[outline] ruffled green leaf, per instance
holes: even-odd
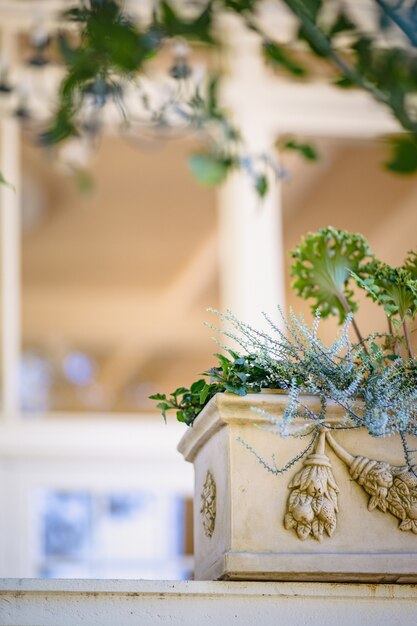
[[[314,300],[311,309],[314,314],[318,309],[322,317],[326,318],[330,315],[337,315],[341,324],[346,317],[348,311],[357,311],[357,305],[353,292],[350,287],[351,273],[361,276],[366,265],[373,257],[367,242],[362,235],[349,233],[331,227],[327,227],[315,233],[309,233],[291,253],[294,260],[291,269],[291,274],[295,279],[292,286],[298,295],[306,300]]]
[[[413,319],[417,312],[417,281],[406,267],[394,268],[385,263],[375,262],[368,267],[368,275],[364,278],[352,272],[352,276],[360,287],[365,290],[369,297],[384,308],[386,315],[390,318],[393,316],[398,316],[402,322],[407,315]]]

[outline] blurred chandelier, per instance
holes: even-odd
[[[32,27],[27,38],[27,50],[11,67],[6,58],[0,58],[0,105],[2,114],[19,119],[25,132],[34,138],[37,143],[53,150],[55,160],[70,165],[70,169],[84,168],[105,129],[116,129],[122,137],[140,147],[153,145],[159,141],[186,136],[195,137],[204,147],[190,158],[189,163],[193,172],[201,182],[212,185],[221,182],[232,168],[241,168],[249,175],[261,196],[267,190],[267,176],[283,174],[274,158],[270,154],[248,155],[239,133],[218,103],[219,71],[208,71],[207,63],[213,64],[214,55],[202,54],[203,61],[192,61],[193,51],[186,41],[188,27],[200,30],[198,35],[205,49],[213,44],[211,26],[205,25],[204,3],[194,2],[194,17],[187,23],[188,14],[181,23],[175,13],[161,16],[155,12],[145,18],[130,17],[116,0],[74,0],[74,7],[64,14],[61,27],[51,27],[40,14],[34,15]],[[173,30],[185,29],[184,37],[169,32],[169,22],[172,18],[178,22]],[[168,3],[161,2],[158,10],[167,11]],[[152,9],[152,2],[140,4]]]
[[[199,118],[199,107],[202,103],[207,78],[206,67],[201,62],[192,66],[190,60],[191,50],[186,42],[178,41],[172,44],[169,67],[163,72],[159,71],[151,76],[140,76],[127,81],[106,80],[99,76],[85,90],[78,117],[83,132],[81,139],[94,146],[105,126],[116,127],[126,138],[140,142],[141,146],[158,139],[176,138],[192,130],[197,131],[203,120]],[[51,104],[55,101],[63,71],[63,67],[51,58],[59,34],[50,34],[38,23],[29,36],[30,52],[26,60],[22,60],[18,67],[11,68],[6,57],[0,57],[0,99],[3,99],[1,116],[13,116],[20,119],[26,132],[33,133],[43,144],[41,131],[51,116]]]

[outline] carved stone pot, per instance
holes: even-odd
[[[213,398],[181,440],[178,449],[195,467],[194,534],[195,560],[195,578],[202,580],[224,579],[239,580],[406,582],[417,582],[417,465],[413,471],[405,467],[400,437],[374,438],[364,429],[330,431],[324,428],[306,455],[283,474],[274,474],[263,466],[263,460],[271,467],[281,467],[305,449],[309,439],[283,438],[266,430],[267,419],[252,410],[256,406],[279,420],[287,403],[286,394],[261,393],[240,397],[226,393]],[[340,420],[342,412],[338,406],[329,404],[327,412],[329,422]],[[317,411],[319,401],[314,396],[305,396],[302,403]]]

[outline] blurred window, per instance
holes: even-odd
[[[37,575],[41,577],[115,578],[168,579],[189,579],[191,572],[190,557],[185,555],[186,539],[186,505],[184,499],[173,495],[150,492],[122,492],[102,493],[82,491],[66,491],[46,489],[35,494],[36,520],[38,536],[37,563]]]

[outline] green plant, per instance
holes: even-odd
[[[231,358],[221,354],[216,354],[218,365],[213,367],[202,375],[209,378],[210,382],[200,379],[191,385],[190,389],[180,387],[168,396],[164,394],[156,394],[150,397],[158,402],[157,406],[161,411],[166,420],[166,411],[175,410],[178,421],[191,425],[202,409],[216,393],[226,391],[240,395],[245,395],[250,392],[260,392],[265,385],[266,371],[257,361],[256,356],[249,354],[241,356],[229,349],[228,353]]]
[[[308,234],[292,253],[293,262],[291,273],[295,278],[292,287],[301,298],[308,299],[313,299],[312,309],[313,315],[318,309],[323,319],[332,314],[337,314],[341,323],[345,319],[347,314],[355,312],[358,306],[351,288],[351,279],[353,271],[359,278],[363,273],[368,271],[366,263],[373,258],[368,243],[361,235],[354,234],[328,227],[317,232]],[[353,318],[351,319],[360,342],[362,337]]]
[[[376,260],[363,236],[328,227],[307,235],[292,253],[293,259],[292,273],[295,278],[293,286],[301,297],[314,300],[315,319],[312,328],[291,311],[287,320],[281,312],[281,325],[267,318],[271,332],[266,333],[253,328],[229,313],[219,316],[232,329],[223,333],[237,343],[237,351],[229,351],[227,356],[217,354],[219,364],[204,373],[210,382],[201,379],[188,390],[183,388],[168,396],[159,393],[155,396],[164,412],[175,408],[179,419],[191,425],[201,410],[217,392],[226,391],[241,395],[260,392],[262,388],[282,389],[288,393],[288,403],[280,422],[270,420],[283,436],[316,436],[319,428],[366,428],[372,436],[378,437],[398,433],[402,440],[407,464],[411,466],[412,449],[408,445],[406,435],[417,436],[417,361],[413,356],[410,338],[410,325],[417,313],[416,254],[411,252],[402,268],[392,268]],[[351,287],[354,283],[384,309],[389,323],[387,333],[375,332],[364,339],[352,317],[359,306]],[[343,326],[332,346],[325,346],[318,336],[320,319],[335,314]],[[325,424],[326,406],[330,400],[344,409],[344,418],[336,427]],[[315,412],[303,404],[303,393],[313,393],[321,399],[320,410]],[[295,417],[306,420],[305,428],[296,434],[291,430]],[[351,340],[349,331],[352,325],[358,337],[356,344]]]

